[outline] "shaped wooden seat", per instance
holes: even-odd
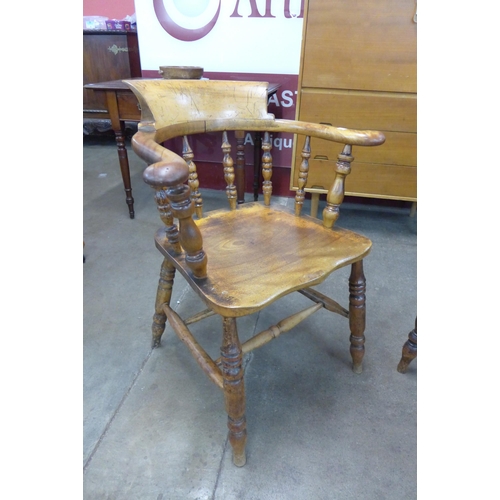
[[[294,327],[310,315],[323,308],[348,318],[350,329],[350,348],[354,371],[361,374],[365,336],[365,280],[362,260],[370,252],[371,242],[367,237],[334,226],[344,194],[345,177],[350,173],[353,146],[375,146],[384,142],[384,137],[380,132],[347,130],[326,125],[276,119],[267,112],[267,84],[251,82],[156,80],[132,80],[126,82],[138,97],[142,111],[142,120],[132,142],[133,150],[150,165],[144,171],[144,180],[155,189],[159,212],[164,225],[156,234],[156,245],[164,257],[161,270],[153,322],[153,345],[158,347],[167,320],[180,339],[185,343],[204,372],[224,393],[228,417],[229,439],[233,449],[233,463],[244,466],[246,435],[243,354],[264,345]],[[227,187],[228,208],[203,215],[203,203],[188,135],[221,131],[221,164]],[[227,133],[234,130],[237,140],[242,137],[242,130],[263,132],[262,155],[264,204],[256,203],[237,205],[232,150]],[[287,132],[304,138],[300,179],[293,213],[272,201],[272,159],[270,133]],[[301,214],[307,177],[311,136],[340,143],[335,180],[328,194],[322,221]],[[237,318],[256,312],[292,292],[298,292],[312,300],[312,305],[285,318],[241,344],[237,332]],[[169,305],[176,271],[180,272],[206,305],[206,309],[183,320]],[[189,331],[189,325],[215,314],[222,316],[221,358],[213,360]],[[349,304],[347,309],[311,287],[320,283],[334,271],[351,264],[349,283]],[[182,135],[184,147],[181,156],[161,146],[165,140]],[[242,156],[237,146],[237,161],[242,161]]]
[[[256,312],[287,293],[320,283],[333,271],[365,256],[370,251],[371,243],[369,239],[344,229],[325,230],[321,222],[306,216],[299,218],[287,212],[280,206],[266,207],[256,202],[240,206],[236,211],[215,211],[196,223],[203,235],[204,251],[209,257],[209,271],[205,280],[194,280],[182,253],[178,257],[169,244],[165,230],[160,230],[156,237],[156,243],[160,251],[173,262],[208,306],[223,316],[238,317]]]

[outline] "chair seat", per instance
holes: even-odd
[[[287,293],[320,283],[334,270],[362,259],[370,252],[371,242],[368,238],[341,228],[326,229],[319,220],[306,216],[298,217],[280,205],[265,206],[258,203],[247,203],[232,211],[220,210],[207,213],[204,218],[196,222],[203,235],[203,246],[208,258],[208,279],[195,279],[185,262],[184,255],[176,255],[169,246],[164,229],[158,231],[155,240],[158,248],[164,256],[170,259],[210,308],[226,317],[238,317],[256,312]]]

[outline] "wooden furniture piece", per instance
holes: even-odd
[[[125,121],[131,121],[138,122],[140,119],[140,110],[137,100],[133,94],[121,80],[113,80],[113,81],[93,83],[85,85],[84,89],[90,92],[95,93],[104,104],[106,110],[111,123],[111,127],[115,135],[120,169],[130,218],[135,218],[134,203],[130,175],[130,171],[125,139]]]
[[[104,93],[96,93],[86,86],[87,84],[141,76],[141,66],[137,35],[136,31],[83,30],[83,107],[84,119],[97,120],[107,120],[111,119]]]
[[[112,81],[104,81],[85,85],[84,89],[99,96],[100,100],[105,102],[105,107],[109,113],[112,129],[115,133],[119,162],[130,218],[133,219],[135,215],[128,157],[125,141],[125,121],[139,122],[141,118],[141,110],[137,99],[127,85],[121,79]],[[236,174],[237,178],[237,195],[238,203],[244,203],[245,180],[244,175],[244,157],[237,162]],[[256,200],[258,186],[257,182],[260,162],[254,161],[254,200]],[[276,83],[270,83],[267,90],[269,98],[275,94],[282,84]],[[261,142],[260,136],[257,132],[254,143],[255,153],[255,161],[259,158],[258,152]],[[244,148],[243,144],[244,138],[240,136],[241,148]]]
[[[417,202],[417,138],[416,117],[417,113],[416,50],[416,0],[356,0],[337,2],[326,0],[306,0],[296,113],[296,119],[359,129],[374,129],[383,131],[387,143],[373,151],[359,150],[355,156],[353,172],[346,181],[346,195]],[[326,192],[334,177],[334,170],[326,167],[335,161],[335,152],[331,143],[314,139],[312,146],[316,152],[310,161],[309,186],[306,191],[312,193],[312,214],[317,212],[319,195]],[[300,149],[295,148],[290,189],[298,189],[301,159]]]
[[[245,464],[246,429],[244,377],[242,356],[288,331],[322,307],[349,319],[351,352],[354,372],[361,373],[365,338],[365,280],[362,260],[370,252],[371,242],[367,237],[334,226],[344,194],[345,177],[351,172],[352,150],[359,146],[375,146],[383,143],[385,138],[380,132],[347,130],[324,125],[277,119],[267,112],[267,83],[219,81],[131,80],[126,82],[138,97],[142,111],[142,120],[132,142],[133,150],[149,165],[144,172],[144,179],[154,190],[160,216],[165,226],[156,233],[155,244],[163,256],[153,321],[153,347],[159,346],[167,319],[175,332],[186,345],[206,375],[223,391],[228,418],[229,440],[233,449],[233,463],[239,467]],[[203,214],[203,203],[188,135],[211,131],[222,131],[221,157],[229,208]],[[262,132],[263,195],[264,203],[237,204],[232,148],[227,139],[229,130]],[[270,133],[283,132],[296,134],[303,139],[299,189],[296,194],[294,212],[271,202],[272,186],[272,158]],[[334,167],[336,175],[328,194],[328,202],[321,221],[301,214],[307,182],[310,145],[312,137],[340,143],[338,160]],[[276,323],[242,344],[237,332],[237,319],[256,312],[295,291],[310,299],[313,305]],[[215,314],[221,317],[222,327],[221,356],[214,361],[189,331],[189,325]],[[205,304],[206,309],[183,320],[170,305],[175,272],[180,273]],[[313,288],[334,271],[347,265],[351,266],[348,309]],[[161,146],[165,140],[182,135],[184,145],[182,157]]]
[[[118,81],[122,79],[141,76],[141,66],[137,35],[135,31],[84,30],[83,35],[83,115],[85,127],[102,131],[108,129],[108,120],[111,120],[111,127],[115,134],[118,150],[119,162],[129,210],[130,218],[134,218],[134,211],[128,159],[125,144],[125,122],[128,109],[137,105],[133,96],[129,91],[127,97],[133,101],[128,103],[126,96],[121,99],[122,117],[118,117],[117,98],[114,93],[102,92],[95,92],[90,85],[105,81]],[[139,110],[135,109],[135,115],[131,121],[138,121]],[[127,87],[123,86],[124,92]]]
[[[408,334],[408,339],[405,343],[402,350],[402,356],[400,361],[397,367],[397,371],[405,374],[411,361],[416,358],[417,354],[417,318],[415,318],[415,326],[413,330]]]

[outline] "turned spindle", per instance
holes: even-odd
[[[191,189],[191,198],[195,203],[195,212],[197,217],[201,219],[203,215],[203,201],[200,193],[198,189],[199,187],[199,182],[197,172],[196,165],[193,160],[194,156],[193,152],[190,146],[187,136],[183,136],[183,146],[182,155],[188,166],[189,172],[188,183]]]
[[[311,155],[310,142],[310,136],[306,136],[304,146],[302,150],[301,155],[302,160],[299,168],[298,183],[298,188],[296,192],[295,201],[295,215],[300,216],[304,201],[305,197],[305,191],[304,189],[307,183],[308,174],[309,170],[309,159]]]
[[[232,210],[236,209],[237,197],[237,192],[236,187],[234,184],[235,176],[233,164],[234,165],[233,159],[230,154],[231,150],[231,146],[228,140],[227,132],[224,130],[222,137],[222,144],[221,148],[224,154],[223,158],[224,176],[227,185],[226,190],[227,197],[229,202],[230,208]]]
[[[271,152],[272,146],[269,132],[265,131],[262,143],[263,156],[262,154],[262,163],[263,185],[263,190],[264,202],[266,206],[270,205],[272,190],[272,184],[271,180],[272,172],[272,157]]]
[[[338,156],[335,169],[336,173],[335,179],[327,195],[327,205],[323,212],[323,225],[328,228],[332,228],[339,216],[339,208],[344,198],[345,188],[345,178],[351,171],[351,163],[354,159],[351,154],[352,149],[352,145],[345,145],[342,152]]]
[[[180,254],[182,251],[179,241],[178,227],[174,222],[174,220],[165,190],[161,189],[156,189],[155,195],[155,199],[160,216],[165,226],[165,232],[168,242],[175,253]]]

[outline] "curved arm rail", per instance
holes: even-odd
[[[133,150],[148,164],[156,163],[161,160],[173,162],[176,158],[184,161],[177,155],[160,144],[169,139],[180,136],[198,133],[234,130],[257,131],[263,132],[267,131],[297,134],[328,140],[346,145],[369,146],[376,146],[385,143],[385,136],[381,132],[369,130],[356,130],[320,124],[289,120],[277,119],[272,121],[264,120],[260,121],[254,120],[223,120],[207,122],[191,122],[176,124],[157,130],[151,125],[142,126],[132,139]]]

